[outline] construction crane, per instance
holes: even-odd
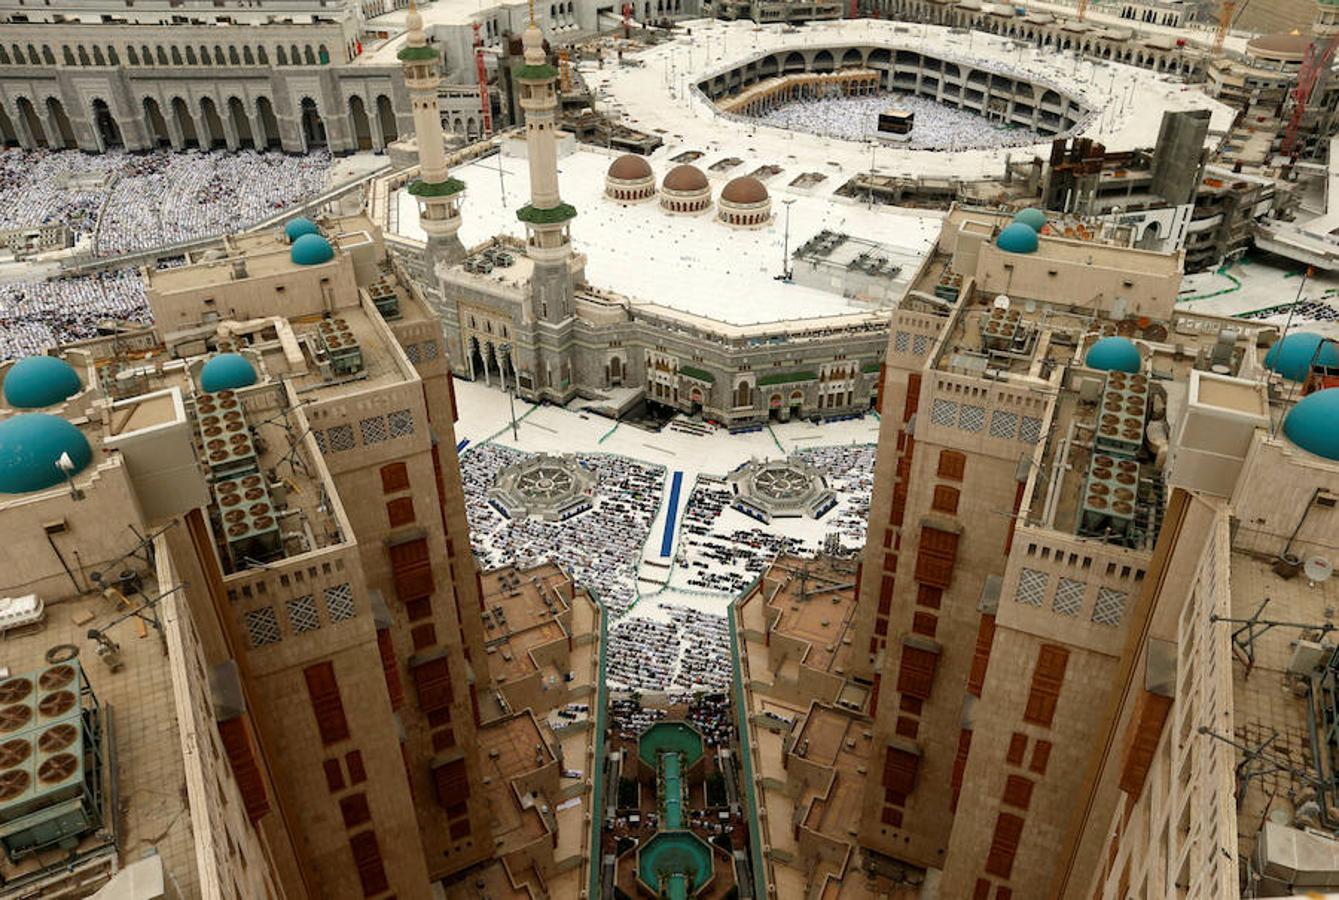
[[[483,52],[483,44],[480,23],[476,21],[472,25],[476,67],[480,94],[482,135],[485,139],[493,135],[493,126],[491,104]]]
[[[1220,6],[1217,26],[1213,44],[1213,54],[1221,55],[1225,39],[1234,19],[1236,4],[1235,0],[1223,0]]]
[[[1299,70],[1297,84],[1292,92],[1293,106],[1281,148],[1281,154],[1294,161],[1299,153],[1298,134],[1308,105],[1318,83],[1327,72],[1339,41],[1339,33],[1327,38],[1323,45],[1318,40],[1309,44],[1302,64]]]

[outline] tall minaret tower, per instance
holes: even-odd
[[[406,86],[410,94],[420,166],[420,176],[407,190],[419,200],[420,222],[427,235],[431,263],[456,262],[464,258],[465,250],[458,236],[461,223],[459,209],[465,184],[449,175],[445,158],[443,134],[438,106],[438,50],[428,45],[421,16],[412,0],[406,22],[408,33],[406,44],[397,55],[403,64]]]
[[[524,65],[516,71],[515,78],[521,87],[520,104],[524,113],[532,202],[516,213],[527,229],[527,255],[535,262],[531,284],[532,314],[538,321],[561,322],[572,314],[573,277],[571,267],[570,221],[576,216],[576,210],[559,197],[556,136],[558,101],[555,84],[560,72],[548,63],[543,45],[543,36],[535,20],[534,0],[530,0],[530,22],[523,35]]]

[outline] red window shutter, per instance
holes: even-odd
[[[932,501],[932,506],[934,510],[951,514],[956,514],[959,502],[959,491],[955,488],[945,485],[937,485],[934,489]]]
[[[245,715],[236,717],[218,724],[219,735],[239,789],[247,818],[253,824],[270,811],[270,807],[263,777],[257,761],[256,750]]]
[[[899,701],[899,710],[915,715],[920,715],[923,707],[923,701],[917,698],[907,695],[902,695]]]
[[[960,733],[951,775],[951,792],[950,811],[956,811],[966,765],[974,732],[963,728]]]
[[[389,552],[396,593],[401,602],[405,603],[429,597],[435,589],[428,546],[426,538],[418,538],[391,547]]]
[[[352,836],[349,841],[354,863],[360,880],[364,897],[371,897],[387,891],[389,887],[382,858],[374,831],[368,830]]]
[[[989,900],[991,884],[989,880],[982,878],[978,878],[975,883],[974,887],[972,900]]]
[[[447,807],[465,801],[470,797],[470,790],[465,759],[461,757],[433,767],[432,772],[435,793],[440,806]]]
[[[956,532],[943,530],[927,525],[922,527],[917,556],[915,575],[916,581],[945,590],[950,585],[958,548],[959,536]]]
[[[1008,813],[1000,813],[997,819],[990,847],[984,869],[989,874],[1006,879],[1010,877],[1024,822],[1021,817]]]
[[[909,374],[907,383],[903,422],[908,421],[918,410],[921,381],[921,373],[914,372]]]
[[[918,734],[919,724],[918,720],[907,716],[899,716],[896,721],[895,732],[899,737],[904,737],[911,740],[915,740]]]
[[[891,607],[891,601],[895,585],[895,581],[892,576],[884,575],[881,580],[877,612],[881,615],[886,615]]]
[[[897,686],[898,691],[924,700],[930,697],[939,654],[932,650],[910,644],[903,644]]]
[[[885,806],[882,812],[881,819],[884,824],[894,827],[900,827],[902,823],[902,811],[892,806]]]
[[[448,659],[444,654],[433,659],[414,665],[411,669],[411,676],[414,682],[420,708],[426,713],[443,710],[450,706],[454,699]]]
[[[411,629],[411,639],[414,651],[418,652],[431,647],[436,644],[435,627],[431,622],[416,626]]]
[[[459,841],[469,836],[471,832],[470,823],[468,819],[464,819],[452,822],[448,826],[450,838],[454,841]]]
[[[402,462],[395,462],[382,467],[380,471],[383,489],[383,493],[391,493],[408,489],[409,481],[406,464]]]
[[[1134,713],[1127,729],[1119,784],[1122,790],[1134,797],[1138,797],[1141,792],[1162,733],[1164,723],[1171,705],[1171,698],[1143,690],[1139,695]]]
[[[917,611],[913,615],[912,632],[932,638],[934,638],[936,633],[938,619],[933,613]]]
[[[940,453],[937,473],[940,477],[958,481],[963,479],[965,472],[966,455],[960,452],[952,450],[944,450]]]
[[[448,393],[452,410],[452,416],[453,422],[458,421],[459,416],[453,377],[449,368],[446,369],[447,379]],[[431,409],[430,405],[427,409]]]
[[[1025,721],[1047,727],[1052,723],[1069,656],[1069,650],[1055,645],[1045,644],[1040,648],[1024,716]]]
[[[415,514],[412,496],[404,496],[389,501],[386,505],[387,515],[389,526],[393,528],[409,524],[415,521]]]
[[[942,589],[923,584],[917,586],[917,596],[916,601],[917,605],[924,606],[930,609],[940,609],[942,600]]]
[[[448,727],[437,729],[431,733],[431,742],[434,753],[439,753],[456,746],[456,741],[453,728]]]
[[[351,829],[370,821],[371,817],[370,810],[365,793],[358,793],[341,798],[339,802],[342,817],[346,829]]]
[[[980,698],[987,669],[995,630],[995,616],[991,614],[982,614],[967,684],[968,692]]]
[[[1011,737],[1005,761],[1012,765],[1019,766],[1023,764],[1024,757],[1027,747],[1028,739],[1026,735],[1018,732],[1014,732]]]
[[[327,661],[305,668],[304,674],[312,707],[323,744],[330,744],[349,738],[349,731],[335,674],[333,664]]]
[[[366,773],[360,751],[354,750],[345,755],[345,761],[349,772],[350,784],[362,784],[366,779]]]
[[[882,784],[886,788],[904,796],[911,794],[915,788],[920,760],[920,755],[892,746],[886,748]]]
[[[323,761],[323,767],[327,785],[328,791],[332,793],[341,790],[345,787],[345,783],[342,769],[338,759],[327,759]]]
[[[888,617],[880,615],[876,619],[874,632],[876,636],[882,637],[887,635],[889,624]]]
[[[1007,805],[1023,809],[1028,809],[1034,785],[1032,781],[1022,776],[1011,774],[1006,777],[1002,800]]]
[[[1052,748],[1051,742],[1038,740],[1034,748],[1030,766],[1030,770],[1044,776],[1047,769]]]
[[[396,660],[391,633],[389,629],[382,629],[377,631],[377,643],[388,693],[393,710],[397,710],[403,705],[404,697],[404,692]]]

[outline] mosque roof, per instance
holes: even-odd
[[[294,240],[290,253],[290,257],[293,262],[299,265],[318,265],[330,261],[334,255],[333,249],[328,241],[319,234],[305,234]]]
[[[1339,461],[1339,427],[1334,426],[1339,417],[1339,388],[1331,388],[1307,395],[1293,407],[1284,420],[1283,431],[1289,440],[1302,449],[1330,460]]]
[[[1312,35],[1294,30],[1290,32],[1284,31],[1258,36],[1247,43],[1247,53],[1253,55],[1266,55],[1276,57],[1291,57],[1302,58],[1313,39]]]
[[[73,465],[68,474],[73,475],[83,470],[92,460],[92,449],[81,431],[65,419],[44,413],[24,413],[0,422],[0,494],[17,494],[43,490],[61,483],[66,476],[56,463],[64,453]]]
[[[284,234],[291,243],[308,234],[320,234],[320,229],[311,219],[304,217],[297,217],[288,221],[284,226]]]
[[[728,182],[722,191],[720,199],[727,202],[739,204],[750,204],[761,203],[767,200],[769,196],[767,189],[758,179],[751,176],[740,176]]]
[[[1334,341],[1324,339],[1321,335],[1305,332],[1295,332],[1287,335],[1273,345],[1265,356],[1264,364],[1267,368],[1280,374],[1287,379],[1298,382],[1305,380],[1313,363],[1329,367],[1339,367],[1339,346]]]
[[[1102,338],[1093,344],[1086,355],[1085,364],[1094,369],[1132,373],[1138,373],[1142,366],[1141,354],[1134,342],[1124,337],[1112,336]]]
[[[1002,250],[1013,253],[1031,253],[1037,251],[1039,244],[1037,233],[1034,229],[1025,224],[1018,222],[1013,222],[1002,229],[996,240],[996,245]]]
[[[707,177],[697,167],[687,164],[681,164],[670,170],[663,178],[662,187],[667,190],[682,192],[693,192],[709,189]]]
[[[9,370],[4,379],[3,392],[6,402],[12,407],[22,409],[36,409],[56,405],[77,393],[83,388],[78,375],[70,364],[61,358],[43,355],[21,358]]]
[[[652,170],[650,165],[644,157],[633,154],[624,154],[616,159],[610,166],[607,173],[610,178],[626,181],[636,181],[652,176]]]
[[[235,353],[223,353],[210,358],[201,369],[199,377],[200,386],[203,391],[212,393],[224,390],[234,390],[254,384],[257,380],[257,375],[253,366],[245,357]]]
[[[1024,224],[1031,228],[1035,231],[1040,232],[1047,224],[1047,217],[1044,211],[1034,207],[1030,207],[1022,210],[1013,217],[1013,222]]]

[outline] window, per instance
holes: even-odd
[[[292,600],[287,601],[286,605],[290,626],[294,633],[302,633],[317,629],[321,626],[313,595],[309,595]]]
[[[905,796],[910,794],[915,789],[920,758],[918,754],[896,747],[886,747],[882,784],[884,788]]]
[[[304,673],[310,701],[322,742],[326,745],[349,738],[349,732],[334,670],[333,664],[327,661],[305,668]]]
[[[344,776],[338,759],[326,759],[323,763],[324,772],[329,792],[333,793],[343,789],[345,786]]]
[[[900,699],[900,703],[899,707],[901,711],[916,715],[920,715],[923,705],[923,701],[918,698],[907,695],[903,695]]]
[[[903,643],[897,686],[898,692],[925,700],[929,698],[939,655],[937,651],[910,643]]]
[[[899,716],[896,721],[895,732],[898,736],[904,737],[913,740],[917,737],[918,731],[918,721],[913,718],[905,716]]]
[[[454,699],[448,659],[444,653],[434,658],[421,662],[411,668],[410,672],[415,685],[420,707],[423,711],[428,713],[448,708]]]
[[[385,416],[373,416],[360,421],[359,425],[363,444],[368,445],[379,443],[389,438]]]
[[[267,606],[245,613],[244,620],[250,644],[253,649],[276,643],[282,638],[274,608]]]
[[[387,515],[389,526],[394,528],[409,524],[415,521],[415,515],[412,496],[404,496],[389,501],[386,506]]]
[[[1036,444],[1040,440],[1041,434],[1041,420],[1037,418],[1026,416],[1022,416],[1019,434],[1019,439],[1024,442],[1031,444]]]
[[[940,609],[942,601],[942,589],[923,584],[918,584],[916,601],[917,605],[924,606],[931,609]]]
[[[389,887],[382,859],[374,830],[368,830],[352,836],[349,841],[354,862],[360,881],[364,897],[370,897],[385,892]]]
[[[218,724],[219,736],[237,784],[248,820],[253,824],[270,811],[270,807],[264,781],[257,760],[257,755],[246,716],[238,716]]]
[[[382,482],[383,493],[388,494],[409,489],[409,481],[406,462],[396,462],[382,467],[380,471]]]
[[[1091,619],[1095,623],[1114,626],[1119,625],[1122,619],[1127,597],[1127,593],[1102,586],[1098,591]]]
[[[1033,606],[1040,607],[1047,588],[1048,577],[1047,573],[1023,567],[1020,572],[1016,597],[1018,602]]]
[[[1039,740],[1035,744],[1029,769],[1034,772],[1040,775],[1044,775],[1047,769],[1052,748],[1051,742],[1043,740]]]
[[[955,425],[958,413],[957,403],[940,398],[936,398],[932,401],[931,412],[931,422],[936,425],[951,427]]]
[[[1076,616],[1081,609],[1086,591],[1087,583],[1064,577],[1058,579],[1057,589],[1053,600],[1052,609],[1059,614],[1069,616]]]
[[[990,614],[982,614],[967,683],[968,692],[980,698],[992,648],[995,629],[995,616]]]
[[[471,796],[465,758],[461,756],[432,768],[432,774],[435,793],[440,805],[447,807],[467,800]]]
[[[939,477],[959,481],[963,479],[965,472],[966,455],[958,451],[944,450],[940,453],[937,473]]]
[[[933,638],[937,629],[937,617],[932,613],[916,611],[913,615],[913,619],[912,632],[918,634]]]
[[[1019,775],[1009,774],[1006,779],[1002,800],[1004,804],[1026,810],[1029,806],[1034,784],[1031,780]]]
[[[1020,766],[1023,764],[1025,754],[1028,742],[1027,736],[1023,733],[1015,732],[1011,736],[1006,756],[1006,762],[1011,765]]]
[[[348,425],[337,425],[328,429],[326,433],[326,442],[330,453],[351,450],[355,445],[352,428]]]
[[[387,417],[387,423],[391,439],[414,435],[414,419],[409,409],[390,412]]]
[[[420,537],[413,540],[394,545],[389,548],[391,567],[397,596],[403,604],[430,596],[435,589],[426,537]]]
[[[970,729],[962,728],[960,732],[951,774],[950,786],[951,790],[950,811],[956,811],[958,803],[963,779],[972,741],[973,733]]]
[[[365,794],[359,793],[344,797],[339,802],[341,812],[346,829],[352,829],[371,820],[370,811]]]
[[[411,639],[414,651],[418,652],[431,647],[436,644],[435,627],[431,622],[416,626],[411,629]]]
[[[360,750],[354,750],[345,755],[345,761],[348,768],[350,784],[360,784],[366,781],[366,774]]]
[[[1000,813],[997,819],[991,843],[984,868],[987,873],[1006,879],[1010,877],[1024,822],[1023,818],[1010,813]]]
[[[918,582],[942,589],[947,588],[951,582],[959,537],[957,533],[936,528],[927,525],[922,528],[915,570],[915,577]]]
[[[346,621],[354,616],[355,611],[350,584],[346,583],[325,588],[323,592],[329,618],[332,623]]]
[[[986,412],[985,407],[963,404],[960,408],[958,427],[963,430],[975,433],[982,431],[985,421]]]
[[[937,485],[934,489],[932,503],[932,510],[956,515],[960,495],[957,489],[947,485]]]
[[[1024,721],[1050,728],[1053,719],[1061,686],[1067,665],[1069,651],[1056,645],[1044,644],[1039,650],[1037,663],[1034,670],[1030,692],[1024,714]]]
[[[1017,431],[1018,416],[1014,413],[1000,410],[995,410],[992,414],[989,431],[990,437],[1005,439],[1013,439]]]

